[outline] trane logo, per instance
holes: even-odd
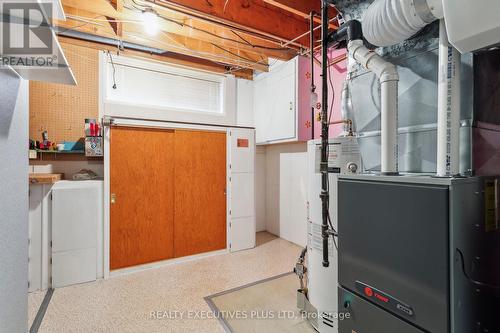
[[[365,287],[364,292],[366,296],[370,297],[374,297],[381,301],[385,303],[389,303],[389,298],[380,294],[381,293],[375,292],[372,288],[368,287]]]
[[[363,296],[371,301],[376,303],[381,304],[386,308],[392,311],[412,317],[414,316],[414,311],[412,307],[385,293],[369,285],[359,281],[356,281],[355,283],[357,291]]]
[[[385,303],[389,303],[389,299],[388,298],[377,293],[375,293],[375,297],[379,300]]]

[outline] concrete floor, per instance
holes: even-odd
[[[212,297],[211,300],[220,313],[222,313],[228,327],[235,333],[285,333],[316,333],[315,329],[301,313],[297,306],[297,294],[298,280],[296,275],[290,273],[283,276]],[[239,312],[245,313],[246,317],[233,315]]]
[[[211,312],[203,297],[281,274],[292,270],[300,251],[300,247],[266,233],[259,233],[257,239],[257,248],[230,254],[225,254],[117,277],[108,280],[62,288],[55,291],[39,331],[43,333],[94,332],[201,332],[205,333],[224,332],[217,319],[210,318]],[[36,307],[32,304],[39,299],[33,295],[30,299],[30,309]]]

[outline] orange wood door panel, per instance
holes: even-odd
[[[181,257],[226,248],[226,133],[180,130],[176,130],[175,137],[175,206],[174,229],[174,257]]]
[[[110,137],[110,194],[115,196],[115,203],[110,203],[110,270],[172,258],[173,253],[174,185],[174,141],[175,131],[151,129],[112,127]]]

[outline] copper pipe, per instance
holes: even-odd
[[[346,120],[341,120],[330,122],[329,121],[329,125],[346,124],[348,127],[348,136],[352,137],[354,135],[353,132],[353,121],[350,119],[344,119]]]

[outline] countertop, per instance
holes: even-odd
[[[30,173],[29,176],[29,183],[32,184],[53,184],[63,179],[64,179],[64,174],[58,173]]]

